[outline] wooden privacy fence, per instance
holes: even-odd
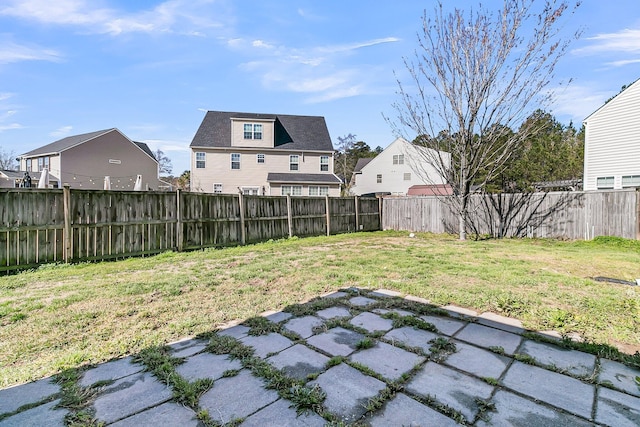
[[[548,193],[471,195],[468,232],[497,237],[544,237],[574,239],[591,239],[596,236],[615,236],[632,239],[640,239],[640,192],[621,190],[615,191],[583,192],[552,192]],[[436,233],[458,233],[458,220],[445,201],[437,197],[386,197],[383,202],[382,219],[382,228],[386,229],[431,232]]]
[[[347,232],[380,230],[381,199],[371,198],[330,198],[226,195],[178,192],[133,192],[65,189],[0,189],[0,272],[31,267],[46,263],[109,259],[157,253],[169,250],[184,250],[235,245],[293,236],[329,235]]]

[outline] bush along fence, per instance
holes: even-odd
[[[178,251],[252,243],[287,237],[325,235],[359,231],[380,230],[381,199],[350,197],[346,198],[224,195],[181,192],[135,192],[65,189],[0,189],[0,272],[34,267],[45,263],[101,260],[160,253],[169,250]]]
[[[597,236],[614,236],[632,239],[640,239],[640,192],[636,191],[617,190],[615,191],[527,193],[521,194],[479,194],[471,195],[468,226],[468,232],[481,236],[486,235],[494,237],[530,237],[574,239],[591,239]],[[443,198],[437,197],[389,197],[384,199],[382,215],[383,220],[382,229],[388,229],[440,233],[457,233],[458,218]]]

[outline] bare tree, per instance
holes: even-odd
[[[13,171],[17,170],[18,164],[17,166],[16,156],[13,151],[6,151],[0,147],[0,170],[8,170]]]
[[[155,158],[158,162],[158,169],[159,175],[167,176],[171,175],[172,171],[172,166],[171,159],[167,156],[165,154],[162,150],[158,149],[154,153]]]
[[[521,127],[530,111],[550,105],[554,94],[547,88],[553,79],[555,66],[566,51],[573,38],[562,38],[560,34],[560,18],[580,4],[571,7],[566,1],[505,0],[501,10],[492,12],[480,7],[467,13],[457,9],[450,13],[444,13],[442,2],[437,5],[433,15],[424,14],[415,57],[404,61],[410,77],[408,86],[398,80],[400,101],[394,104],[398,119],[390,122],[396,133],[402,136],[409,130],[420,136],[421,145],[433,150],[417,150],[423,161],[433,166],[453,189],[454,196],[446,199],[458,217],[459,238],[465,240],[469,209],[469,199],[472,189],[481,189],[501,171],[509,160],[515,148],[538,131],[535,126]],[[451,153],[450,159],[441,155],[439,149]],[[510,129],[520,127],[520,132],[514,133]]]
[[[342,189],[343,195],[348,195],[350,186],[350,181],[351,177],[350,170],[352,173],[353,168],[350,169],[348,152],[351,150],[356,142],[356,136],[350,133],[342,137],[337,137],[338,141],[335,159],[334,169],[342,181],[343,182]]]

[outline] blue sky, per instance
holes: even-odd
[[[116,127],[132,139],[147,142],[152,149],[162,149],[172,160],[175,175],[189,168],[189,146],[206,110],[237,111],[325,116],[332,139],[352,133],[373,147],[386,147],[395,137],[382,115],[394,116],[392,103],[397,100],[394,70],[401,79],[407,78],[402,59],[413,54],[423,11],[432,11],[435,1],[323,0],[274,1],[206,0],[0,0],[0,148],[19,154],[70,135]],[[552,111],[562,123],[579,123],[623,86],[640,78],[640,3],[636,0],[586,0],[564,24],[567,35],[582,27],[583,35],[560,62],[556,73],[559,79],[573,79],[571,85],[557,95],[558,101]],[[476,6],[477,2],[445,1],[445,8]],[[482,4],[496,10],[501,2],[489,0]]]

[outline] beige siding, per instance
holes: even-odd
[[[333,158],[332,153],[310,152],[295,152],[253,149],[200,149],[192,148],[191,179],[191,191],[206,192],[214,192],[214,184],[222,184],[222,192],[230,194],[238,192],[238,188],[249,187],[255,187],[264,188],[266,194],[279,195],[281,190],[271,191],[266,178],[270,172],[277,173],[308,173],[317,174],[321,173],[329,175],[333,175]],[[196,168],[195,152],[205,152],[205,168]],[[240,169],[236,170],[231,169],[231,153],[240,153]],[[290,154],[299,155],[299,171],[290,171]],[[320,172],[320,156],[329,156],[329,172]],[[257,163],[257,154],[265,154],[265,163]],[[340,195],[338,190],[336,195]]]
[[[274,145],[274,120],[258,120],[236,119],[232,119],[231,123],[232,129],[232,140],[231,145],[237,147],[254,148],[258,147],[271,149]],[[258,140],[254,139],[244,139],[244,124],[263,124],[263,132],[262,139]]]
[[[638,116],[640,109],[640,80],[617,96],[585,120],[586,130],[585,139],[584,190],[596,190],[597,177],[614,176],[614,189],[622,188],[622,176],[631,175],[640,175],[640,123]]]

